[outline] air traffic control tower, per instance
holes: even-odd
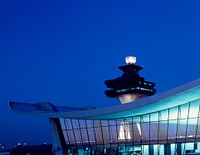
[[[123,66],[119,66],[119,69],[123,71],[123,73],[121,77],[117,77],[116,79],[106,80],[105,83],[106,85],[109,89],[105,91],[106,96],[108,97],[115,98],[119,98],[120,102],[123,104],[131,102],[141,98],[141,97],[154,95],[156,91],[154,88],[155,84],[152,82],[147,81],[142,77],[139,75],[139,71],[143,69],[143,67],[135,64],[136,62],[136,57],[132,56],[127,56],[125,59],[126,63],[127,64]]]

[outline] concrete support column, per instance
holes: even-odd
[[[164,155],[171,155],[171,148],[170,144],[164,144]]]
[[[149,155],[154,155],[154,145],[150,144],[149,147]]]
[[[177,155],[182,155],[182,150],[181,143],[177,143]]]
[[[62,130],[59,119],[57,118],[50,118],[50,126],[53,145],[53,155],[67,155],[67,151],[65,142],[64,137],[62,131]]]

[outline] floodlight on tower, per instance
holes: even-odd
[[[125,61],[127,65],[134,64],[136,63],[136,57],[132,56],[127,56],[126,58],[125,56]]]

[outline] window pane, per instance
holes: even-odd
[[[167,137],[168,139],[167,135],[168,137],[167,133],[168,127],[168,121],[160,121],[159,126],[159,141],[162,143],[167,142]]]
[[[84,120],[79,120],[80,126],[82,128],[86,128],[86,121]]]
[[[81,134],[79,129],[75,129],[74,132],[75,137],[76,141],[76,143],[80,143],[78,144],[82,143]]]
[[[199,113],[199,111],[200,101],[194,101],[196,102],[191,102],[190,105],[189,117],[191,118],[195,118],[198,117]]]
[[[81,129],[81,131],[83,143],[88,143],[89,139],[88,138],[88,133],[86,132],[89,132],[85,129]]]
[[[194,142],[196,134],[196,130],[197,124],[196,125],[197,121],[197,118],[193,118],[195,119],[189,119],[188,122],[187,132],[186,136],[188,137],[187,140],[188,141],[189,141],[193,140]]]
[[[179,120],[177,126],[178,124],[177,131],[177,142],[183,142],[185,140],[187,125],[187,119],[181,119],[183,120]]]
[[[177,120],[169,120],[168,135],[168,141],[171,142],[175,142],[176,138],[177,126]]]
[[[180,110],[179,119],[184,119],[188,118],[189,107],[189,103],[185,104],[181,106],[180,105]]]
[[[169,118],[168,114],[168,110],[164,110],[160,112],[161,117],[160,120],[164,120],[164,121],[168,120],[168,116]]]
[[[65,119],[65,122],[67,129],[72,129],[71,120],[69,119]]]
[[[158,113],[157,112],[155,113],[151,113],[150,116],[150,121],[152,122],[156,122],[154,121],[158,122]]]
[[[178,116],[178,107],[174,107],[176,108],[171,108],[169,114],[169,120],[176,120]]]
[[[148,142],[149,140],[149,135],[150,137],[149,130],[150,130],[149,127],[149,123],[147,122],[148,123],[144,122],[146,123],[142,123],[142,128],[141,126],[142,130],[142,139],[144,142]]]
[[[72,119],[72,125],[73,129],[78,129],[79,128],[79,124],[78,120],[74,119]]]
[[[93,127],[93,120],[86,120],[86,124],[87,128],[89,128]]]

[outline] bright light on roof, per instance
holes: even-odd
[[[131,64],[135,64],[136,62],[136,57],[132,56],[127,56],[125,59],[127,65]]]

